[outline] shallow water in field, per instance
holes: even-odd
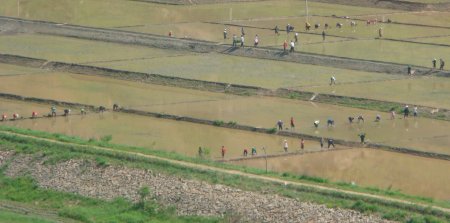
[[[127,108],[214,120],[234,121],[240,124],[269,128],[275,127],[277,120],[281,119],[288,128],[290,117],[294,117],[296,125],[295,131],[326,137],[356,141],[360,140],[357,135],[362,132],[367,133],[366,141],[411,148],[419,150],[450,154],[450,122],[421,118],[415,118],[402,119],[399,114],[395,120],[389,120],[388,113],[381,113],[382,121],[378,123],[374,122],[377,112],[331,105],[268,97],[245,97],[155,85],[137,83],[93,76],[58,73],[53,74],[12,76],[3,78],[0,87],[3,92],[35,97],[51,99],[95,105],[104,105],[110,108],[115,103]],[[366,123],[359,123],[348,124],[347,117],[360,115],[365,115]],[[326,122],[329,116],[335,120],[335,127],[326,128]],[[320,128],[313,128],[313,120],[321,120]],[[33,83],[32,87],[28,83]]]
[[[216,127],[179,121],[147,117],[128,114],[107,112],[102,114],[89,112],[84,116],[79,115],[80,111],[72,111],[73,115],[66,117],[31,119],[15,121],[0,122],[1,124],[30,129],[77,136],[87,139],[93,138],[97,139],[107,135],[111,135],[113,143],[144,147],[153,149],[171,151],[190,156],[196,156],[199,146],[210,148],[210,158],[216,159],[220,159],[220,149],[223,144],[227,149],[226,158],[233,158],[242,156],[244,148],[247,148],[250,154],[250,147],[256,147],[258,154],[263,154],[262,147],[265,147],[267,154],[275,154],[283,152],[283,139],[287,140],[291,152],[296,151],[300,149],[300,140],[273,135],[262,134]],[[315,151],[320,149],[319,144],[310,141],[306,141],[306,151]],[[15,104],[16,107],[21,107],[22,110],[36,108],[32,102],[28,104]],[[1,100],[1,105],[9,105],[14,104],[14,102]]]
[[[386,189],[399,190],[404,193],[419,195],[445,200],[450,200],[450,174],[448,171],[450,168],[450,162],[446,161],[395,153],[376,150],[364,149],[346,150],[332,151],[325,153],[308,154],[286,157],[268,158],[268,169],[279,172],[289,172],[325,178],[335,181],[353,182],[362,186],[375,186],[379,188]],[[242,165],[256,167],[261,169],[265,168],[265,159],[255,159],[253,160],[236,161],[231,163]]]

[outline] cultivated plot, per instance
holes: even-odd
[[[275,126],[277,120],[281,119],[288,127],[290,117],[294,117],[296,124],[295,131],[298,131],[319,136],[358,141],[358,133],[366,132],[368,141],[442,153],[449,154],[450,137],[447,133],[450,128],[450,122],[418,118],[388,120],[390,116],[386,113],[379,113],[382,117],[382,122],[373,122],[378,112],[344,107],[278,98],[264,97],[244,97],[215,93],[123,81],[93,76],[57,73],[52,75],[35,76],[5,77],[4,81],[0,82],[0,87],[3,92],[35,97],[97,105],[105,105],[110,107],[113,103],[117,103],[127,108],[193,117],[212,120],[235,121],[240,124],[270,128]],[[347,117],[361,115],[366,116],[366,123],[348,125]],[[329,128],[325,127],[327,118],[334,118],[336,126]],[[312,123],[316,120],[321,120],[320,128],[314,128]],[[31,88],[28,83],[34,83]]]
[[[333,181],[338,181],[353,182],[358,185],[365,186],[374,186],[380,188],[394,190],[399,190],[404,193],[431,197],[443,200],[449,200],[450,188],[446,186],[450,183],[450,179],[447,171],[450,167],[450,163],[446,161],[389,152],[364,149],[353,149],[351,150],[332,151],[325,153],[309,154],[286,157],[268,158],[268,169],[279,172],[292,172],[296,174],[304,174],[310,176],[317,176],[327,178]],[[259,168],[265,168],[265,159],[236,161],[232,163]]]
[[[392,101],[414,105],[415,104],[433,107],[450,109],[450,79],[444,77],[427,76],[423,77],[416,77],[399,80],[388,80],[380,82],[359,83],[353,84],[344,84],[346,83],[330,86],[301,87],[297,89],[321,93],[343,95],[355,97]]]

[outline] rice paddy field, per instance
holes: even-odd
[[[349,6],[311,2],[307,16],[304,1],[266,1],[234,3],[173,5],[121,0],[3,0],[0,9],[1,16],[135,32],[165,36],[172,31],[175,38],[185,38],[229,45],[233,34],[240,35],[242,26],[245,31],[246,45],[251,46],[256,34],[260,39],[260,47],[282,50],[282,42],[292,40],[294,36],[285,32],[285,25],[291,23],[300,34],[296,52],[351,58],[356,61],[370,60],[414,66],[431,67],[432,58],[450,60],[450,19],[449,12],[420,12]],[[421,151],[450,155],[450,122],[419,117],[403,118],[400,114],[392,121],[389,113],[326,104],[263,96],[242,96],[120,80],[90,75],[85,75],[0,63],[0,93],[110,107],[116,103],[125,108],[203,119],[230,122],[262,128],[275,128],[277,120],[282,120],[286,131],[350,141],[359,141],[358,133],[367,133],[366,141]],[[218,53],[197,53],[186,50],[167,49],[28,33],[3,33],[0,25],[0,53],[129,71],[158,74],[191,79],[253,86],[274,89],[282,88],[394,102],[405,104],[450,109],[450,80],[436,75],[414,76],[370,72],[273,60],[234,56]],[[169,151],[194,157],[199,146],[211,149],[210,159],[220,160],[220,146],[226,146],[228,150],[225,159],[241,157],[244,148],[256,147],[261,155],[263,146],[270,155],[283,154],[283,140],[288,140],[290,152],[300,151],[300,139],[271,134],[265,134],[116,112],[96,113],[91,112],[83,117],[75,109],[72,116],[7,121],[0,124],[96,139],[109,135],[115,143]],[[449,161],[365,148],[352,148],[339,145],[337,149],[323,151],[318,142],[306,140],[305,151],[310,153],[268,158],[269,170],[321,177],[336,181],[353,182],[359,185],[391,189],[441,200],[449,200]],[[16,112],[28,118],[34,110],[42,116],[50,112],[50,105],[13,100],[0,99],[0,113],[10,116]],[[251,167],[264,168],[264,159],[244,159],[233,163]],[[348,123],[348,116],[365,116],[365,123]],[[306,31],[304,27],[306,19],[312,24],[321,23],[319,28]],[[330,25],[325,40],[321,36],[325,22]],[[335,126],[327,127],[325,121],[330,118],[335,120]],[[367,25],[365,20],[390,21]],[[336,85],[330,86],[330,76],[337,77]],[[295,129],[288,126],[291,116],[295,121]],[[275,25],[281,29],[279,36],[274,33]],[[313,127],[314,120],[321,120],[318,128]],[[374,122],[376,115],[381,115],[381,122]],[[350,21],[357,21],[357,26],[350,27]],[[222,38],[225,27],[229,38]],[[336,23],[343,23],[343,28],[335,28]],[[447,2],[438,0],[431,0],[426,3]],[[379,37],[379,28],[383,28],[383,37]],[[59,114],[65,107],[58,107]]]

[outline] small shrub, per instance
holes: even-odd
[[[213,125],[216,126],[223,126],[225,123],[223,121],[219,120],[215,120],[214,122],[213,120]]]
[[[236,126],[237,124],[237,122],[235,121],[229,121],[227,124],[230,126]]]
[[[101,142],[105,142],[106,143],[111,141],[112,139],[112,135],[104,135],[106,136],[102,136],[100,139]]]
[[[268,129],[266,132],[270,134],[273,134],[277,132],[277,129],[275,128],[270,128],[272,129]]]
[[[97,166],[101,167],[105,167],[108,166],[107,160],[102,157],[96,157],[95,160],[97,164]]]
[[[356,210],[362,213],[371,212],[373,213],[374,212],[378,211],[378,207],[377,206],[366,203],[360,200],[358,200],[353,204],[351,208],[354,210]]]

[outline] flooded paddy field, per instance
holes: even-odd
[[[9,44],[0,44],[0,52],[6,53],[54,61],[58,61],[74,63],[89,64],[97,62],[138,60],[163,57],[171,57],[192,54],[194,53],[187,51],[181,51],[167,50],[137,46],[95,41],[84,40],[54,36],[40,35],[21,34],[15,35],[0,36],[0,41]]]
[[[407,12],[393,13],[388,15],[366,16],[361,16],[358,18],[364,19],[377,18],[381,21],[383,16],[385,17],[385,20],[390,19],[394,22],[403,23],[418,24],[432,26],[436,26],[449,27],[450,19],[450,12],[426,11],[419,11],[417,12]]]
[[[0,115],[6,114],[8,119],[11,119],[13,114],[17,113],[22,117],[26,118],[31,116],[33,111],[37,112],[39,116],[45,115],[49,113],[51,108],[47,105],[32,103],[32,104],[25,102],[17,101],[13,101],[4,99],[0,99]]]
[[[331,75],[335,76],[339,83],[348,83],[370,81],[379,81],[393,79],[406,78],[402,76],[351,70],[278,61],[232,56],[214,53],[198,54],[185,51],[165,50],[154,48],[135,46],[69,38],[40,35],[19,35],[15,36],[0,36],[0,40],[12,44],[1,44],[0,49],[3,53],[63,62],[83,64],[123,70],[160,74],[201,80],[240,84],[270,88],[319,85],[328,84]]]
[[[199,146],[205,147],[210,149],[210,158],[215,159],[220,159],[220,149],[223,144],[227,149],[226,158],[232,158],[242,156],[244,148],[248,148],[249,154],[253,146],[257,149],[258,154],[263,154],[262,147],[265,147],[267,154],[278,154],[283,152],[283,141],[285,138],[290,146],[290,152],[300,151],[300,140],[292,138],[286,138],[281,136],[256,133],[178,121],[154,118],[114,112],[108,112],[101,114],[88,111],[87,115],[81,116],[79,110],[72,110],[73,115],[66,117],[47,118],[0,122],[0,124],[35,130],[39,130],[54,133],[59,133],[81,137],[85,139],[93,138],[98,139],[107,135],[111,135],[113,143],[144,147],[153,149],[171,151],[190,156],[196,156],[198,151]],[[0,100],[1,111],[20,111],[24,114],[23,117],[30,117],[32,109],[42,113],[47,115],[46,111],[50,111],[50,107],[34,103],[27,103],[5,100]],[[320,145],[306,140],[304,144],[309,144],[305,151],[316,151],[320,150]],[[57,112],[62,113],[62,108],[58,108]]]
[[[373,186],[384,189],[399,190],[404,193],[430,197],[443,200],[450,200],[449,176],[450,162],[446,161],[382,151],[366,149],[353,149],[349,150],[332,151],[325,153],[306,154],[287,157],[268,158],[267,166],[269,170],[280,172],[289,172],[301,175],[316,176],[326,178],[332,181],[336,181],[353,182],[358,185],[363,186]],[[265,168],[265,159],[251,159],[253,160],[232,161],[233,164],[249,166],[259,168]]]
[[[359,40],[357,41],[345,42],[317,45],[312,44],[301,47],[300,51],[322,54],[336,56],[361,59],[407,64],[423,66],[431,68],[431,61],[434,57],[439,58],[446,58],[446,55],[450,55],[450,47],[445,47],[422,44],[392,41],[380,40]],[[414,56],[410,55],[413,50],[414,52]],[[405,67],[405,74],[406,72],[406,65]]]
[[[40,74],[47,73],[48,71],[40,69],[31,68],[19,66],[0,63],[0,78],[10,76],[22,75],[31,74]]]
[[[412,105],[416,104],[434,107],[450,109],[450,79],[445,77],[439,77],[427,76],[425,77],[416,77],[399,80],[388,80],[380,82],[361,83],[353,84],[342,84],[334,85],[331,87],[326,85],[310,87],[301,87],[296,89],[321,93],[341,95],[352,96],[381,100],[386,100],[407,103]]]
[[[305,15],[305,3],[297,1],[268,1],[237,3],[208,4],[200,5],[175,5],[157,4],[135,1],[111,0],[86,0],[82,1],[62,0],[21,0],[19,7],[19,15],[17,0],[3,0],[0,10],[0,15],[29,19],[50,21],[60,23],[65,23],[97,27],[108,27],[112,28],[116,27],[131,26],[149,24],[167,24],[183,22],[216,21],[270,17],[294,16]],[[393,10],[336,5],[331,4],[315,3],[310,3],[311,12],[315,14],[328,15],[334,14],[341,15],[364,15],[376,13],[383,13],[394,12]]]
[[[214,120],[235,121],[240,124],[269,128],[275,127],[277,120],[282,119],[287,127],[290,117],[294,117],[296,125],[295,131],[327,137],[358,141],[358,134],[362,132],[367,133],[367,141],[440,153],[449,154],[450,137],[448,133],[450,128],[450,122],[419,118],[389,120],[389,115],[381,112],[382,122],[373,122],[377,112],[331,105],[277,98],[263,97],[243,97],[239,96],[162,86],[117,80],[93,76],[59,73],[52,74],[4,77],[0,83],[0,88],[3,92],[27,96],[96,105],[104,105],[110,108],[115,102],[126,108]],[[366,123],[360,123],[348,124],[347,117],[360,115],[366,116]],[[336,122],[334,127],[326,128],[326,121],[331,116]],[[321,120],[320,128],[313,128],[313,120]],[[34,83],[32,87],[27,83]]]

